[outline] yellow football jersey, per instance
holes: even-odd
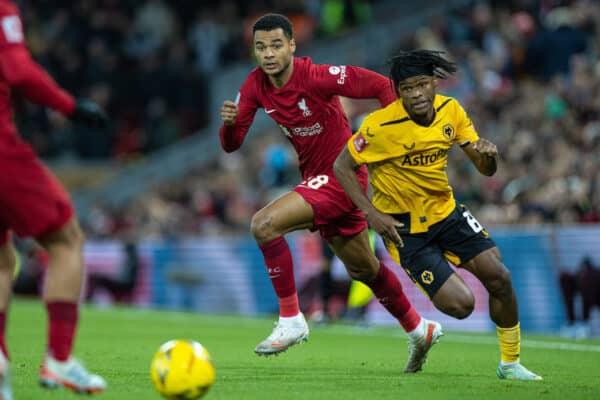
[[[399,214],[410,213],[410,233],[426,232],[431,225],[447,217],[456,205],[446,172],[448,151],[454,143],[464,146],[480,139],[471,121],[462,107],[455,99],[437,94],[434,101],[436,116],[429,126],[420,125],[411,120],[400,99],[366,117],[359,129],[348,142],[349,152],[357,163],[368,165],[371,185],[373,189],[373,204],[380,211],[390,214]]]

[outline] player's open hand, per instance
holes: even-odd
[[[494,158],[498,157],[498,150],[496,145],[490,141],[486,139],[480,138],[479,140],[473,143],[473,149],[483,155]]]
[[[397,228],[401,228],[405,225],[398,221],[390,215],[374,210],[367,215],[367,221],[370,227],[382,237],[385,241],[390,241],[400,248],[404,246],[402,239],[397,230]]]
[[[239,111],[237,104],[228,100],[224,102],[220,112],[222,121],[226,125],[235,125]]]

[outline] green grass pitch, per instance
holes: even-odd
[[[217,373],[216,383],[205,398],[210,400],[297,399],[307,400],[390,399],[473,399],[480,400],[503,399],[600,399],[600,341],[569,342],[555,337],[525,336],[522,346],[522,358],[526,366],[544,377],[543,382],[508,382],[497,379],[495,373],[499,356],[495,335],[448,332],[432,350],[422,372],[414,375],[401,374],[407,355],[406,338],[400,328],[386,327],[363,329],[341,325],[312,328],[309,342],[291,349],[282,355],[266,359],[257,357],[253,352],[253,346],[271,331],[273,319],[214,316],[126,308],[100,309],[87,307],[82,309],[80,329],[75,352],[90,369],[104,376],[110,385],[105,393],[95,396],[99,400],[159,400],[160,396],[154,392],[149,377],[149,363],[158,346],[169,339],[180,338],[197,340],[209,350],[213,358]],[[82,399],[63,390],[47,391],[37,385],[37,374],[45,343],[46,318],[42,304],[36,301],[13,300],[8,328],[8,341],[12,359],[13,387],[16,400],[61,399]]]

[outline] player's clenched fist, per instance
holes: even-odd
[[[229,126],[235,124],[236,122],[239,110],[237,104],[228,100],[223,103],[223,105],[221,108],[221,117],[224,124]]]
[[[482,138],[479,139],[479,140],[473,143],[473,149],[482,154],[490,157],[494,157],[494,158],[498,156],[498,151],[496,145],[490,141]]]

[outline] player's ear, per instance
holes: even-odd
[[[292,53],[294,53],[296,49],[296,45],[295,40],[293,37],[291,40],[290,38],[290,48]]]

